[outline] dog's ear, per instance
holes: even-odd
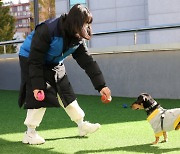
[[[139,104],[140,105],[143,101],[143,96],[141,95],[139,95],[135,103]]]
[[[145,102],[149,100],[149,94],[144,93],[142,94],[143,98],[144,103]]]
[[[140,103],[144,102],[148,100],[148,94],[144,93],[143,93],[138,96],[140,97],[138,97],[136,102],[139,104],[142,104]]]

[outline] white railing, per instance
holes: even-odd
[[[148,27],[149,26],[145,27],[134,28],[128,29],[113,30],[111,31],[101,32],[93,33],[94,36],[101,35],[113,34],[122,33],[126,33],[133,32],[134,34],[134,45],[138,44],[137,43],[137,37],[138,37],[137,33],[140,32],[148,31],[157,30],[164,30],[162,29],[166,30],[180,28],[180,23],[176,23],[178,24],[161,25],[152,26]],[[6,53],[6,45],[13,44],[23,43],[25,41],[23,40],[9,40],[11,41],[6,41],[0,42],[0,46],[4,46],[4,53]]]

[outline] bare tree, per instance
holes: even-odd
[[[55,17],[55,0],[40,0],[38,1],[39,3],[39,21],[41,22],[47,19]],[[30,10],[33,16],[34,16],[34,1],[31,1],[30,8]],[[31,28],[34,29],[34,23],[31,23]]]
[[[55,17],[55,0],[39,0],[39,4],[41,8],[40,7],[39,15],[40,21],[43,21],[47,19]]]

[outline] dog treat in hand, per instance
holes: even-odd
[[[108,100],[106,95],[102,95],[101,97],[101,101],[104,103],[108,103],[111,102],[112,98],[111,95],[109,99],[108,97]]]

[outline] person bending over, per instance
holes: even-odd
[[[38,135],[36,129],[40,124],[47,107],[60,107],[60,101],[62,101],[63,107],[66,112],[72,121],[74,121],[78,126],[80,136],[84,136],[88,134],[96,131],[100,128],[100,124],[96,123],[95,124],[84,121],[85,114],[78,104],[76,96],[68,79],[63,62],[66,57],[71,54],[81,68],[85,70],[86,73],[89,77],[95,89],[99,91],[101,95],[106,95],[109,99],[111,96],[111,91],[106,85],[103,75],[98,65],[91,55],[88,53],[88,49],[84,41],[85,39],[90,41],[91,35],[91,25],[93,18],[88,8],[80,4],[75,4],[70,10],[68,14],[62,14],[59,18],[49,19],[36,26],[35,30],[30,33],[25,40],[20,49],[19,56],[21,71],[21,82],[19,98],[18,102],[20,107],[24,106],[27,110],[27,114],[24,123],[27,127],[27,130],[24,135],[22,142],[29,144],[40,144],[45,143],[45,139]],[[46,97],[40,100],[39,95]]]

